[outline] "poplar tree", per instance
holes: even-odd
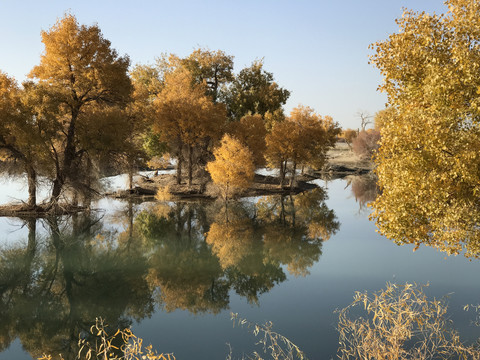
[[[379,69],[384,78],[380,89],[387,94],[389,110],[381,120],[381,144],[376,158],[377,172],[381,194],[373,204],[375,210],[373,216],[382,234],[401,244],[415,244],[415,249],[423,243],[456,255],[464,250],[467,256],[480,257],[480,233],[477,228],[480,221],[480,110],[480,2],[470,0],[449,0],[444,3],[449,8],[445,14],[433,15],[406,10],[401,19],[396,20],[400,29],[387,39],[371,45],[375,51],[370,61]]]
[[[166,75],[164,87],[155,101],[156,114],[153,126],[154,130],[159,134],[160,140],[167,143],[171,154],[177,161],[177,184],[181,184],[182,174],[182,166],[186,160],[188,171],[188,184],[192,186],[195,149],[203,149],[205,144],[221,137],[226,117],[225,108],[222,104],[214,104],[211,98],[205,94],[205,85],[195,83],[190,72],[184,68],[180,67]]]
[[[57,203],[65,184],[71,183],[78,188],[79,184],[77,180],[92,173],[92,160],[88,143],[79,142],[79,132],[85,133],[91,137],[115,134],[123,124],[110,122],[103,127],[97,126],[91,130],[86,125],[89,116],[92,112],[113,107],[124,108],[129,101],[132,88],[131,82],[127,72],[129,64],[128,57],[118,55],[97,25],[88,26],[79,24],[73,15],[67,14],[48,30],[41,33],[42,41],[45,47],[39,64],[32,69],[29,76],[34,82],[36,91],[43,94],[35,109],[38,116],[43,116],[45,107],[51,108],[48,116],[52,118],[51,125],[56,135],[49,142],[49,156],[53,164],[51,204]],[[103,121],[101,116],[96,118],[99,122]],[[81,184],[89,187],[88,182]]]

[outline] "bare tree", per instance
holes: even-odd
[[[366,130],[366,126],[373,123],[373,117],[368,111],[364,110],[359,110],[355,115],[361,119],[361,130],[364,131]]]

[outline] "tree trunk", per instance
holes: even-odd
[[[181,170],[183,161],[182,160],[182,155],[180,154],[177,158],[177,164],[176,179],[177,185],[179,185],[181,184],[181,180],[182,172]]]
[[[296,171],[296,161],[293,162],[292,174],[290,184],[290,190],[292,189],[295,181]]]
[[[133,191],[133,166],[134,165],[130,164],[128,170],[128,176],[129,192],[132,193]]]
[[[51,193],[50,203],[53,204],[57,202],[62,190],[64,182],[60,177],[60,174],[57,174],[57,176],[53,183],[52,194]]]
[[[284,161],[283,160],[279,162],[281,163],[280,164],[279,168],[280,172],[279,174],[280,180],[280,187],[283,188],[285,175],[284,165]]]
[[[188,185],[190,186],[192,185],[193,175],[193,148],[190,144],[188,147]]]
[[[52,204],[57,203],[62,190],[66,179],[70,177],[72,173],[72,165],[75,159],[76,154],[75,143],[75,136],[76,122],[79,112],[79,108],[73,108],[72,111],[72,115],[71,119],[66,136],[66,144],[64,150],[64,156],[62,165],[57,164],[56,173],[56,178],[54,181],[51,198],[50,201]]]
[[[32,165],[28,164],[27,166],[26,164],[26,169],[28,185],[28,206],[32,208],[36,208],[36,191],[37,179],[36,172]]]

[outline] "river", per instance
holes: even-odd
[[[463,310],[464,305],[480,303],[480,262],[459,256],[448,256],[432,248],[421,246],[415,253],[411,245],[399,246],[376,233],[374,223],[369,220],[368,197],[356,197],[348,181],[339,179],[331,181],[316,180],[321,189],[298,196],[249,198],[227,206],[214,202],[131,203],[109,199],[100,200],[96,206],[99,210],[86,215],[34,221],[0,218],[0,359],[31,359],[46,353],[55,355],[61,352],[67,359],[73,359],[77,351],[75,339],[95,322],[95,317],[102,317],[112,328],[130,326],[135,334],[160,352],[173,353],[177,359],[225,359],[229,351],[229,343],[235,358],[261,349],[254,345],[258,340],[245,328],[234,326],[229,316],[232,312],[255,323],[273,322],[274,329],[298,345],[310,359],[334,359],[338,347],[337,315],[334,311],[352,302],[355,291],[374,291],[384,288],[387,282],[429,284],[425,291],[430,298],[447,295],[451,317],[464,340],[470,341],[478,337],[478,329],[471,325],[472,314]],[[19,198],[7,182],[0,193]]]

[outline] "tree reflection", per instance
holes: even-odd
[[[336,220],[334,212],[327,207],[325,203],[326,195],[323,189],[319,188],[296,196],[287,196],[265,197],[260,200],[258,206],[258,216],[264,231],[265,254],[271,260],[286,265],[289,272],[296,276],[305,276],[309,273],[308,269],[319,260],[321,254],[322,242],[328,240],[338,229],[340,225]]]
[[[150,253],[148,282],[151,286],[158,289],[158,301],[166,311],[173,311],[177,309],[188,310],[194,313],[203,312],[217,313],[228,306],[229,301],[228,292],[228,286],[223,278],[223,272],[217,258],[211,252],[205,242],[203,234],[208,225],[205,221],[205,209],[197,204],[178,203],[166,208],[162,204],[151,211],[144,211],[137,217],[136,222],[145,245]]]
[[[15,338],[19,338],[24,348],[35,358],[45,353],[62,354],[65,359],[74,359],[78,353],[78,336],[91,337],[89,330],[97,317],[102,317],[112,329],[128,327],[134,319],[140,320],[152,313],[156,303],[166,311],[185,310],[194,313],[218,313],[229,306],[231,290],[251,303],[257,304],[261,295],[287,279],[284,269],[296,276],[305,276],[321,255],[322,243],[337,231],[339,225],[334,214],[325,204],[325,193],[321,190],[293,196],[266,197],[257,202],[217,203],[186,202],[159,203],[138,213],[130,202],[125,211],[117,214],[113,225],[93,212],[69,217],[23,220],[28,232],[25,243],[0,249],[0,351],[6,349]]]
[[[2,348],[7,347],[14,337],[19,337],[24,348],[34,357],[38,357],[45,353],[55,354],[62,353],[65,359],[74,359],[78,352],[77,344],[79,334],[87,335],[90,327],[98,316],[105,317],[112,327],[124,327],[130,324],[130,317],[143,318],[153,312],[153,303],[147,282],[142,280],[148,269],[137,259],[132,257],[123,249],[112,245],[113,234],[102,230],[102,225],[98,218],[87,214],[66,219],[51,218],[40,221],[46,230],[40,242],[37,238],[35,220],[27,220],[29,231],[27,248],[16,248],[4,249],[1,253],[0,274],[1,304],[0,319],[2,339]]]
[[[351,190],[356,200],[359,205],[359,212],[364,210],[369,203],[375,201],[375,200],[379,194],[379,189],[377,183],[377,179],[375,175],[371,174],[355,176],[349,176],[347,179],[348,182],[346,187],[351,186]]]

